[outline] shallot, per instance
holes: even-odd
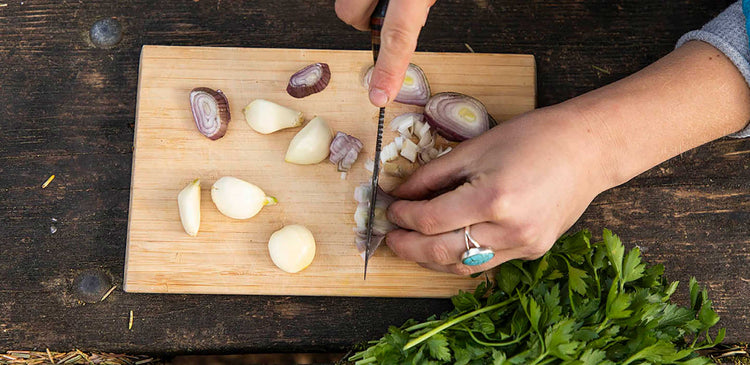
[[[331,73],[328,64],[324,63],[314,63],[298,71],[291,76],[286,91],[287,89],[288,94],[296,98],[303,98],[312,94],[317,93],[325,89],[329,82],[331,77]]]
[[[229,176],[225,176],[216,181],[213,185],[211,191],[211,197],[218,210],[223,214],[228,217],[236,219],[247,219],[253,217],[266,205],[274,205],[278,202],[276,198],[266,195],[262,189],[255,185],[240,179]]]
[[[256,131],[262,134],[269,134],[282,129],[296,127],[301,125],[303,121],[303,113],[274,103],[263,99],[256,99],[246,106],[243,110],[247,123]]]
[[[301,225],[287,225],[272,234],[269,240],[268,245],[269,254],[274,264],[283,271],[290,273],[296,273],[308,267],[313,261],[316,251],[316,245],[312,231]]]
[[[426,104],[431,95],[429,83],[423,71],[419,66],[410,63],[407,69],[401,88],[394,101],[402,103],[423,106]],[[374,67],[370,67],[367,71],[364,77],[364,84],[366,88],[368,88]]]
[[[325,121],[320,117],[316,116],[302,129],[295,135],[290,143],[286,153],[285,160],[287,162],[303,165],[314,164],[321,162],[328,156],[330,149],[330,145],[333,138],[331,129]]]
[[[357,159],[359,153],[363,147],[363,145],[361,141],[355,137],[339,131],[335,136],[329,147],[330,152],[329,161],[337,165],[338,171],[345,172],[349,170]]]
[[[480,101],[470,96],[454,92],[446,92],[436,94],[430,98],[425,107],[425,116],[427,121],[440,135],[449,140],[459,142],[478,136],[488,130],[490,126],[490,119],[485,107]]]
[[[224,136],[226,132],[231,118],[229,109],[228,100],[221,90],[214,90],[204,87],[199,87],[192,90],[189,96],[192,114],[197,128],[199,132],[211,140],[215,140]]]
[[[358,203],[354,218],[356,223],[355,234],[356,234],[355,243],[363,258],[365,258],[367,241],[366,230],[368,220],[371,191],[371,184],[365,183],[354,189],[354,198]],[[389,221],[386,216],[386,212],[389,205],[397,199],[386,193],[378,186],[378,192],[375,204],[374,216],[372,226],[372,244],[369,254],[372,255],[378,247],[386,234],[398,227]]]
[[[201,196],[200,183],[200,179],[195,179],[179,192],[177,199],[178,201],[178,209],[182,225],[186,233],[191,236],[196,236],[199,230],[200,224],[200,202]]]

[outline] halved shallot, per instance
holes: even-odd
[[[331,73],[328,64],[324,63],[314,63],[298,71],[291,76],[286,91],[287,89],[288,94],[296,98],[303,98],[312,94],[317,93],[325,89],[329,82],[331,77]]]
[[[329,154],[329,150],[333,137],[331,129],[323,118],[316,116],[303,128],[294,136],[290,143],[285,156],[285,161],[291,163],[303,165],[316,164],[326,159]]]
[[[227,98],[221,90],[215,90],[204,87],[199,87],[192,90],[189,96],[192,114],[197,128],[199,132],[211,140],[215,140],[224,136],[227,130],[230,119],[230,112]]]
[[[443,92],[435,95],[430,98],[425,107],[425,118],[430,125],[442,136],[448,140],[459,142],[475,137],[487,131],[490,126],[490,118],[484,105],[478,100],[470,96],[464,94],[453,92]]]
[[[426,104],[431,94],[429,83],[423,71],[419,66],[410,63],[407,69],[401,88],[394,101],[402,103],[423,106]],[[369,88],[370,80],[375,66],[371,66],[365,74],[363,82],[364,81],[365,88]]]

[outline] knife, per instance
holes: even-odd
[[[366,281],[368,262],[371,254],[373,221],[374,219],[376,197],[377,197],[380,163],[380,157],[384,124],[385,107],[381,107],[379,111],[374,160],[373,169],[373,174],[371,180],[371,193],[367,224],[366,227],[366,242],[364,272],[364,278]],[[389,0],[379,0],[370,19],[371,39],[374,65],[377,61],[380,47],[380,35],[384,20]]]

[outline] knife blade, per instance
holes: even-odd
[[[379,111],[374,160],[373,169],[373,174],[371,180],[371,192],[370,201],[366,231],[366,238],[365,259],[363,280],[366,280],[367,269],[370,256],[372,253],[371,249],[372,245],[372,233],[378,186],[380,163],[380,157],[384,124],[385,108],[381,107]],[[379,54],[380,46],[380,34],[386,13],[389,0],[379,0],[374,10],[370,20],[371,36],[371,41],[373,56],[373,62],[376,63]]]

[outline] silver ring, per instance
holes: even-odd
[[[465,245],[467,250],[462,254],[461,261],[464,265],[474,266],[483,264],[491,260],[494,256],[494,252],[492,249],[483,247],[470,235],[470,226],[466,226],[464,229],[464,237]],[[474,246],[472,247],[468,244],[470,243]]]

